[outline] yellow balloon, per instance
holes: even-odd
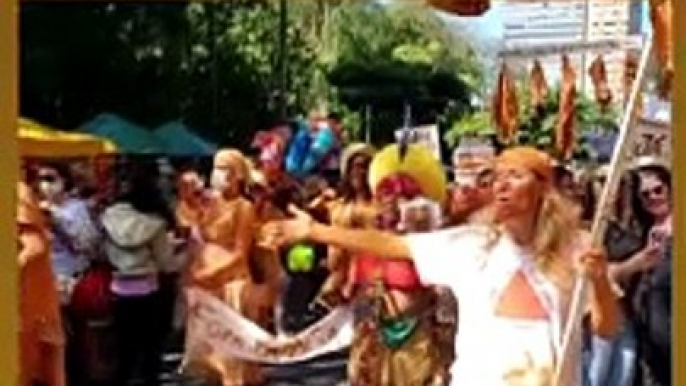
[[[433,153],[423,146],[418,144],[410,144],[402,161],[400,157],[399,145],[393,144],[386,147],[375,155],[370,166],[369,173],[369,184],[375,194],[378,185],[384,178],[397,173],[405,173],[413,177],[420,186],[427,197],[439,203],[443,203],[446,198],[447,192],[447,178],[442,166]]]

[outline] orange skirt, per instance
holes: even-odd
[[[19,334],[20,346],[20,378],[21,386],[30,386],[35,383],[39,382],[47,386],[66,386],[65,363],[65,344],[60,332],[54,331],[51,333],[39,324],[32,328],[26,329]]]

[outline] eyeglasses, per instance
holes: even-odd
[[[663,185],[658,185],[648,189],[642,190],[640,193],[641,198],[645,200],[645,199],[649,199],[654,196],[659,196],[657,197],[664,195],[665,191],[665,186]]]

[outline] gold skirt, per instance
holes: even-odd
[[[364,321],[358,325],[351,349],[348,371],[351,386],[424,386],[445,385],[445,367],[441,358],[441,353],[436,343],[430,324],[422,321],[406,342],[396,349],[390,348],[383,343],[380,332],[374,322]]]

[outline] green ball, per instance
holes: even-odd
[[[287,256],[288,268],[290,272],[309,272],[314,268],[315,256],[314,248],[311,245],[297,244],[290,249]]]

